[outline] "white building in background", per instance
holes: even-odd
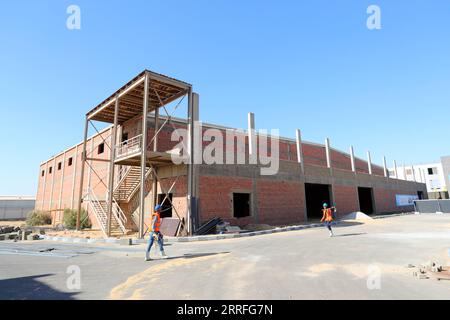
[[[29,196],[0,196],[0,220],[23,220],[27,218],[28,213],[34,209],[35,205],[35,197]]]
[[[449,195],[443,165],[439,162],[434,163],[413,165],[397,165],[397,168],[389,168],[389,176],[395,178],[399,179],[419,182],[426,183],[428,195],[429,199],[448,199]]]

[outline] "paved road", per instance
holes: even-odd
[[[166,247],[166,251],[172,258],[168,260],[143,261],[143,245],[128,247],[116,245],[77,245],[43,241],[22,243],[0,242],[0,299],[268,299],[450,299],[450,281],[420,280],[412,277],[412,270],[405,267],[410,263],[417,265],[432,259],[450,265],[448,250],[450,246],[450,215],[433,215],[417,216],[413,215],[376,220],[366,223],[351,223],[335,228],[336,237],[330,239],[326,230],[322,228],[227,240],[189,243],[177,243]],[[81,272],[81,289],[68,288],[67,283],[74,279],[67,272],[69,266],[77,266]]]

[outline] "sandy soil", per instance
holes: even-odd
[[[25,225],[25,221],[23,220],[10,220],[6,221],[0,221],[0,226],[9,226],[20,227]]]

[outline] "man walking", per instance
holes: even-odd
[[[150,236],[146,250],[145,261],[149,261],[151,260],[150,255],[150,251],[152,247],[154,242],[154,239],[156,236],[160,251],[160,256],[165,259],[168,258],[165,253],[164,251],[163,242],[163,236],[160,231],[161,221],[160,213],[161,211],[161,205],[157,204],[154,209],[154,213],[152,215],[152,220],[151,225]]]
[[[328,208],[328,204],[326,203],[324,203],[322,213],[323,211],[323,218],[322,216],[321,222],[325,222],[325,226],[328,228],[330,237],[333,237],[334,234],[333,233],[332,227],[331,227],[333,219],[333,210],[335,210],[335,208]]]

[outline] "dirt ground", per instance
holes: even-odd
[[[0,226],[9,226],[20,227],[25,225],[25,220],[6,220],[4,221],[0,221]]]

